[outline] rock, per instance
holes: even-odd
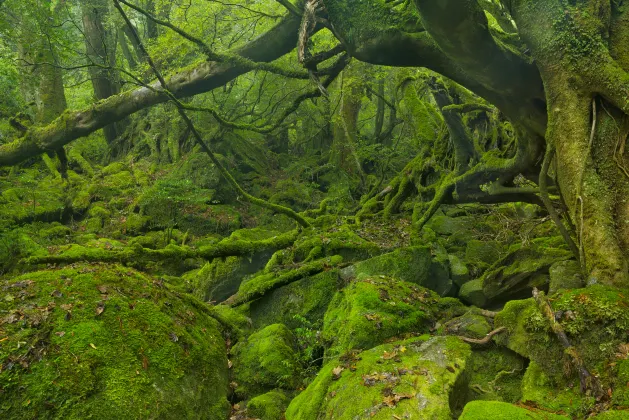
[[[247,416],[262,420],[284,420],[284,413],[290,402],[290,398],[283,392],[279,390],[274,390],[251,399],[247,404]]]
[[[470,310],[466,314],[452,319],[448,321],[443,325],[444,331],[447,335],[456,335],[479,339],[485,337],[492,329],[484,316],[472,313]]]
[[[383,276],[368,277],[352,282],[344,289],[336,293],[324,317],[323,340],[331,344],[326,354],[334,356],[344,353],[351,349],[368,349],[376,346],[393,337],[399,337],[409,333],[426,333],[434,326],[439,298],[435,293],[414,284]]]
[[[537,363],[531,361],[527,369],[522,382],[522,402],[540,407],[550,411],[557,412],[561,411],[568,414],[574,418],[585,418],[589,408],[595,403],[594,398],[588,398],[583,396],[580,391],[579,380],[575,378],[567,382],[563,377],[557,381],[553,381],[548,377]]]
[[[286,420],[323,420],[327,419],[346,420],[367,418],[377,420],[396,418],[421,419],[451,419],[451,405],[457,399],[456,389],[471,355],[470,346],[455,337],[435,337],[424,336],[383,345],[342,360],[333,360],[324,366],[312,383],[292,401],[286,412]]]
[[[450,277],[449,262],[447,258],[432,257],[431,248],[423,246],[402,248],[390,253],[385,254],[359,262],[343,270],[341,274],[344,279],[359,278],[384,275],[393,277],[406,282],[413,283],[432,290],[443,296],[449,295],[453,290],[453,283]]]
[[[469,217],[453,217],[434,215],[429,221],[426,226],[432,229],[436,233],[440,235],[451,235],[469,231],[471,226],[473,226],[473,218]]]
[[[465,258],[468,262],[475,263],[480,262],[491,265],[495,263],[500,257],[502,250],[502,245],[496,241],[482,241],[474,239],[467,242],[465,254]]]
[[[463,284],[470,280],[470,275],[468,267],[455,255],[450,254],[452,255],[448,255],[450,272],[450,276],[453,282],[459,287],[463,286]]]
[[[589,418],[592,420],[625,420],[629,419],[629,410],[609,410]]]
[[[528,410],[524,408],[507,403],[495,401],[472,401],[466,405],[462,414],[458,420],[550,420],[569,420],[569,418],[564,416],[536,410]]]
[[[624,406],[627,402],[626,384],[629,379],[629,366],[623,364],[623,355],[627,353],[624,345],[618,343],[628,343],[629,310],[625,309],[629,306],[628,292],[623,289],[595,285],[583,289],[563,290],[553,296],[551,303],[556,320],[566,333],[572,345],[586,367],[595,371],[601,383],[603,390],[613,389],[612,400],[616,404]],[[507,303],[502,311],[497,314],[494,321],[496,327],[506,327],[508,332],[496,335],[493,339],[498,343],[531,360],[539,369],[530,368],[526,380],[529,385],[523,397],[539,401],[540,407],[551,406],[561,400],[577,402],[576,397],[564,397],[556,391],[571,387],[578,391],[579,380],[575,372],[566,378],[565,366],[573,366],[573,362],[550,328],[548,320],[539,310],[536,302],[532,298]],[[586,412],[592,401],[581,400],[578,407],[571,408],[575,413]],[[553,398],[549,400],[542,398],[544,394],[552,391]]]
[[[225,418],[231,409],[227,399],[229,379],[225,343],[216,320],[209,316],[202,303],[190,297],[169,291],[155,279],[123,266],[100,264],[92,265],[75,263],[71,267],[29,273],[3,282],[0,291],[0,313],[4,338],[0,348],[0,387],[2,394],[0,418],[24,418],[28,406],[28,417],[47,418]],[[31,347],[25,351],[25,342]]]
[[[278,387],[282,389],[296,389],[301,382],[302,367],[299,358],[296,340],[292,332],[284,324],[273,324],[251,335],[244,341],[238,342],[232,349],[232,376],[237,385],[235,391],[238,396],[243,399],[251,396],[258,395]]]
[[[472,280],[464,284],[461,288],[459,292],[459,298],[464,301],[470,304],[481,308],[485,306],[487,302],[487,299],[483,291],[483,285],[481,279],[475,279],[477,280]]]
[[[291,328],[302,326],[298,318],[303,318],[313,325],[322,326],[323,318],[329,304],[337,290],[339,279],[338,270],[331,270],[295,282],[275,290],[250,304],[250,316],[253,320],[255,328],[260,328],[273,323],[282,323]]]
[[[553,264],[549,269],[550,278],[549,295],[563,289],[577,289],[585,286],[579,263],[576,261],[568,260],[566,261],[561,261]]]
[[[571,253],[563,245],[561,238],[540,238],[532,241],[530,246],[523,247],[519,245],[512,247],[507,255],[494,263],[482,277],[483,290],[489,302],[499,304],[510,300],[530,297],[533,287],[545,288],[549,281],[548,270],[555,263],[572,257]]]

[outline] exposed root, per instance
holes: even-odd
[[[488,333],[484,338],[480,339],[476,339],[463,336],[456,336],[459,338],[463,341],[472,344],[481,345],[485,345],[489,343],[494,335],[498,334],[506,330],[506,327],[500,327]]]

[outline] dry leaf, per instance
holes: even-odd
[[[101,301],[101,302],[98,303],[95,311],[96,315],[97,316],[101,315],[104,312],[105,308],[105,303]]]
[[[65,331],[57,331],[59,332],[55,332],[55,333],[57,336],[62,337],[66,334]]]
[[[334,380],[338,380],[340,378],[341,374],[344,369],[342,366],[336,366],[332,371],[333,378]]]
[[[103,285],[98,285],[97,288],[101,294],[107,294],[108,292],[107,287]]]
[[[147,357],[144,355],[142,355],[143,358],[142,363],[143,369],[146,370],[148,369],[149,363]]]

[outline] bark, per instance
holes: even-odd
[[[119,78],[116,71],[110,68],[115,66],[115,43],[112,35],[105,26],[105,20],[108,14],[108,4],[106,0],[89,0],[81,3],[83,26],[87,57],[90,62],[97,65],[88,68],[96,100],[106,99],[119,93]],[[108,143],[114,142],[122,128],[113,123],[103,127],[103,132]]]
[[[67,112],[47,126],[31,128],[24,136],[12,142],[0,146],[0,165],[13,165],[49,150],[54,150],[74,140],[87,135],[107,125],[120,120],[138,111],[167,101],[168,97],[163,94],[159,82],[153,82],[150,89],[145,87],[124,92],[101,101],[81,110]],[[236,63],[203,62],[193,68],[174,75],[167,80],[169,90],[177,97],[182,98],[209,91],[223,85],[250,70],[248,66]],[[270,30],[245,46],[232,52],[257,62],[270,62],[293,50],[296,44],[300,18],[289,14]]]
[[[378,96],[376,97],[377,103],[377,107],[375,124],[373,137],[377,142],[380,138],[384,124],[385,116],[385,97],[384,99],[385,91],[385,82],[383,78],[378,81],[378,91],[377,89]]]

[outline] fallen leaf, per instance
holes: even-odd
[[[107,287],[103,285],[98,285],[97,288],[101,294],[107,294],[108,292]]]
[[[147,358],[144,354],[143,356],[142,365],[144,370],[147,370],[149,365],[149,363]]]
[[[56,335],[60,337],[62,337],[66,334],[65,331],[57,331],[59,332],[55,332],[55,336]]]
[[[342,366],[336,366],[332,371],[333,378],[334,380],[338,380],[340,378],[341,374],[344,369]]]
[[[90,343],[90,345],[93,349],[97,349],[97,347],[92,343]]]
[[[231,369],[233,365],[232,361],[230,360],[228,360],[228,368]]]
[[[63,297],[62,291],[61,293],[58,289],[56,289],[52,292],[51,292],[50,296],[54,297],[59,298]]]
[[[99,316],[104,312],[105,308],[105,303],[101,301],[101,302],[98,303],[96,308],[95,310],[96,316]]]

